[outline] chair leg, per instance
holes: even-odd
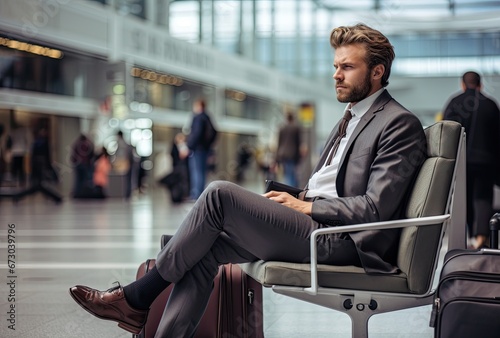
[[[368,322],[371,316],[371,314],[367,312],[363,311],[358,311],[356,308],[351,311],[346,312],[351,319],[352,327],[352,338],[368,338]]]
[[[376,313],[366,307],[359,309],[355,305],[346,312],[346,301],[350,301],[352,307],[353,296],[338,295],[334,294],[320,296],[320,297],[303,292],[303,288],[297,287],[291,287],[273,286],[273,291],[279,294],[281,294],[317,305],[324,306],[331,309],[345,313],[350,317],[352,325],[352,338],[368,338],[368,321],[370,317]],[[362,306],[363,302],[358,306]]]

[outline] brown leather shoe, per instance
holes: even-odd
[[[123,289],[119,283],[116,287],[111,288],[106,291],[99,291],[86,286],[78,285],[69,289],[70,294],[74,300],[88,312],[101,319],[114,321],[118,322],[118,326],[134,334],[139,334],[147,320],[148,310],[138,310],[131,307],[127,302],[124,296]]]

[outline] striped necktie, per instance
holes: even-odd
[[[340,144],[342,138],[346,137],[346,133],[349,122],[350,121],[352,117],[351,110],[347,109],[340,123],[338,131],[338,136],[336,137],[329,156],[326,162],[326,165],[330,165],[332,160],[336,153]]]

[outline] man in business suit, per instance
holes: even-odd
[[[474,239],[472,244],[476,249],[487,245],[489,234],[489,221],[493,213],[493,199],[495,175],[498,175],[500,155],[500,112],[497,103],[483,94],[480,76],[477,72],[468,71],[462,75],[462,93],[451,98],[445,108],[443,116],[444,120],[451,120],[461,123],[466,132],[467,200],[467,224],[470,238]]]
[[[250,192],[232,183],[220,181],[211,183],[198,200],[173,237],[158,255],[156,266],[142,278],[124,287],[118,286],[103,292],[84,286],[71,287],[70,292],[77,303],[98,317],[119,322],[120,326],[132,332],[138,332],[144,324],[149,306],[161,291],[171,283],[175,284],[158,330],[155,337],[188,337],[195,331],[210,295],[219,264],[248,262],[260,259],[296,262],[308,262],[310,255],[309,234],[319,228],[402,218],[402,207],[415,175],[425,158],[426,142],[422,126],[417,118],[394,100],[384,88],[388,83],[394,52],[389,40],[378,31],[361,24],[351,27],[338,27],[331,32],[330,42],[335,49],[334,76],[338,101],[347,103],[346,109],[353,114],[344,136],[340,138],[336,127],[331,134],[321,158],[300,198],[295,198],[285,192],[273,191],[261,195]],[[318,244],[319,262],[328,264],[361,266],[369,273],[396,273],[394,249],[399,239],[399,230],[377,230],[321,237]],[[339,144],[335,152],[332,144]]]

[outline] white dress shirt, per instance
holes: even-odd
[[[352,118],[349,122],[345,137],[341,139],[339,147],[334,157],[329,165],[325,162],[319,170],[310,177],[308,184],[308,190],[305,197],[339,198],[336,187],[336,179],[338,172],[341,157],[345,151],[348,140],[352,137],[354,130],[363,116],[370,108],[375,101],[384,90],[382,87],[381,89],[351,107],[351,103],[349,103],[344,111],[351,109]]]

